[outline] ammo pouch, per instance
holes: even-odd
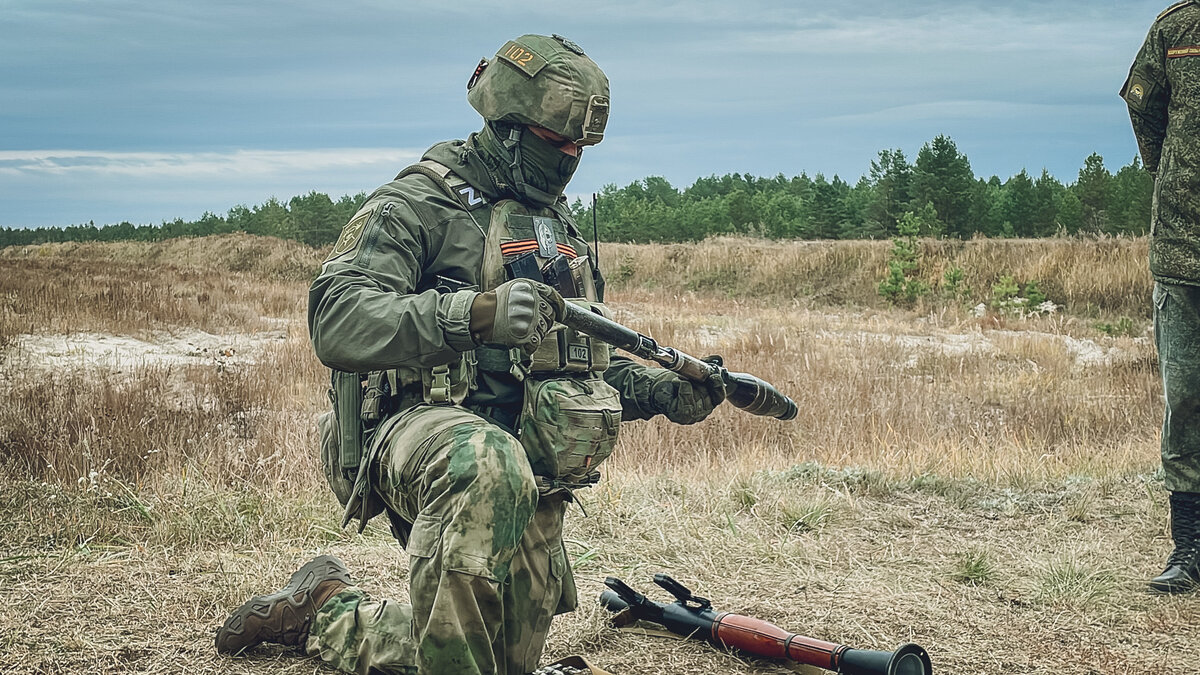
[[[548,479],[548,488],[576,488],[593,484],[600,478],[596,467],[612,453],[617,440],[622,410],[618,392],[599,377],[541,377],[533,374],[524,380],[525,393],[520,426],[520,441],[525,450],[534,474]]]

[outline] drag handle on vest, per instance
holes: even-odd
[[[798,409],[796,403],[769,383],[753,375],[727,371],[719,359],[702,360],[670,347],[660,346],[652,339],[596,313],[568,302],[561,323],[642,358],[652,360],[692,381],[700,382],[717,373],[725,382],[728,402],[752,414],[790,420],[797,416]]]
[[[606,577],[605,584],[610,589],[601,593],[600,602],[608,610],[620,613],[615,621],[644,620],[662,625],[673,633],[708,641],[720,647],[737,649],[762,657],[784,659],[849,675],[932,675],[931,662],[925,650],[916,644],[908,643],[891,652],[857,649],[788,632],[765,621],[731,613],[715,613],[709,600],[692,594],[689,589],[665,574],[655,574],[654,582],[677,598],[674,603],[658,603],[637,592],[615,577]]]

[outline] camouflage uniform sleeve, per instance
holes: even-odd
[[[1170,86],[1166,73],[1166,51],[1160,26],[1156,23],[1151,29],[1130,70],[1129,75],[1119,94],[1126,102],[1145,168],[1152,173],[1157,171],[1167,127],[1167,113],[1170,94]]]
[[[404,366],[429,368],[459,359],[460,353],[475,348],[469,329],[469,310],[476,293],[472,289],[443,294],[433,289],[416,292],[431,251],[437,250],[438,244],[431,241],[430,227],[401,193],[377,191],[347,225],[332,254],[310,288],[308,321],[311,340],[318,357],[328,367],[349,372],[366,372]]]

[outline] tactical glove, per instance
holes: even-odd
[[[703,382],[693,382],[683,378],[671,371],[666,370],[656,376],[651,387],[651,404],[655,411],[663,414],[673,422],[680,424],[692,424],[704,420],[726,397],[726,390],[723,378],[718,374],[713,374]]]
[[[518,347],[530,354],[537,350],[545,336],[565,312],[565,302],[559,293],[549,286],[527,279],[514,279],[498,286],[495,290],[478,294],[473,301],[470,312],[470,329],[476,344],[497,344],[509,347]]]

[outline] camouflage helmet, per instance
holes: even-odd
[[[580,145],[594,145],[602,140],[609,113],[609,87],[607,77],[576,43],[559,36],[524,35],[503,45],[492,61],[482,60],[468,84],[468,101],[486,120],[535,125],[550,130]]]

